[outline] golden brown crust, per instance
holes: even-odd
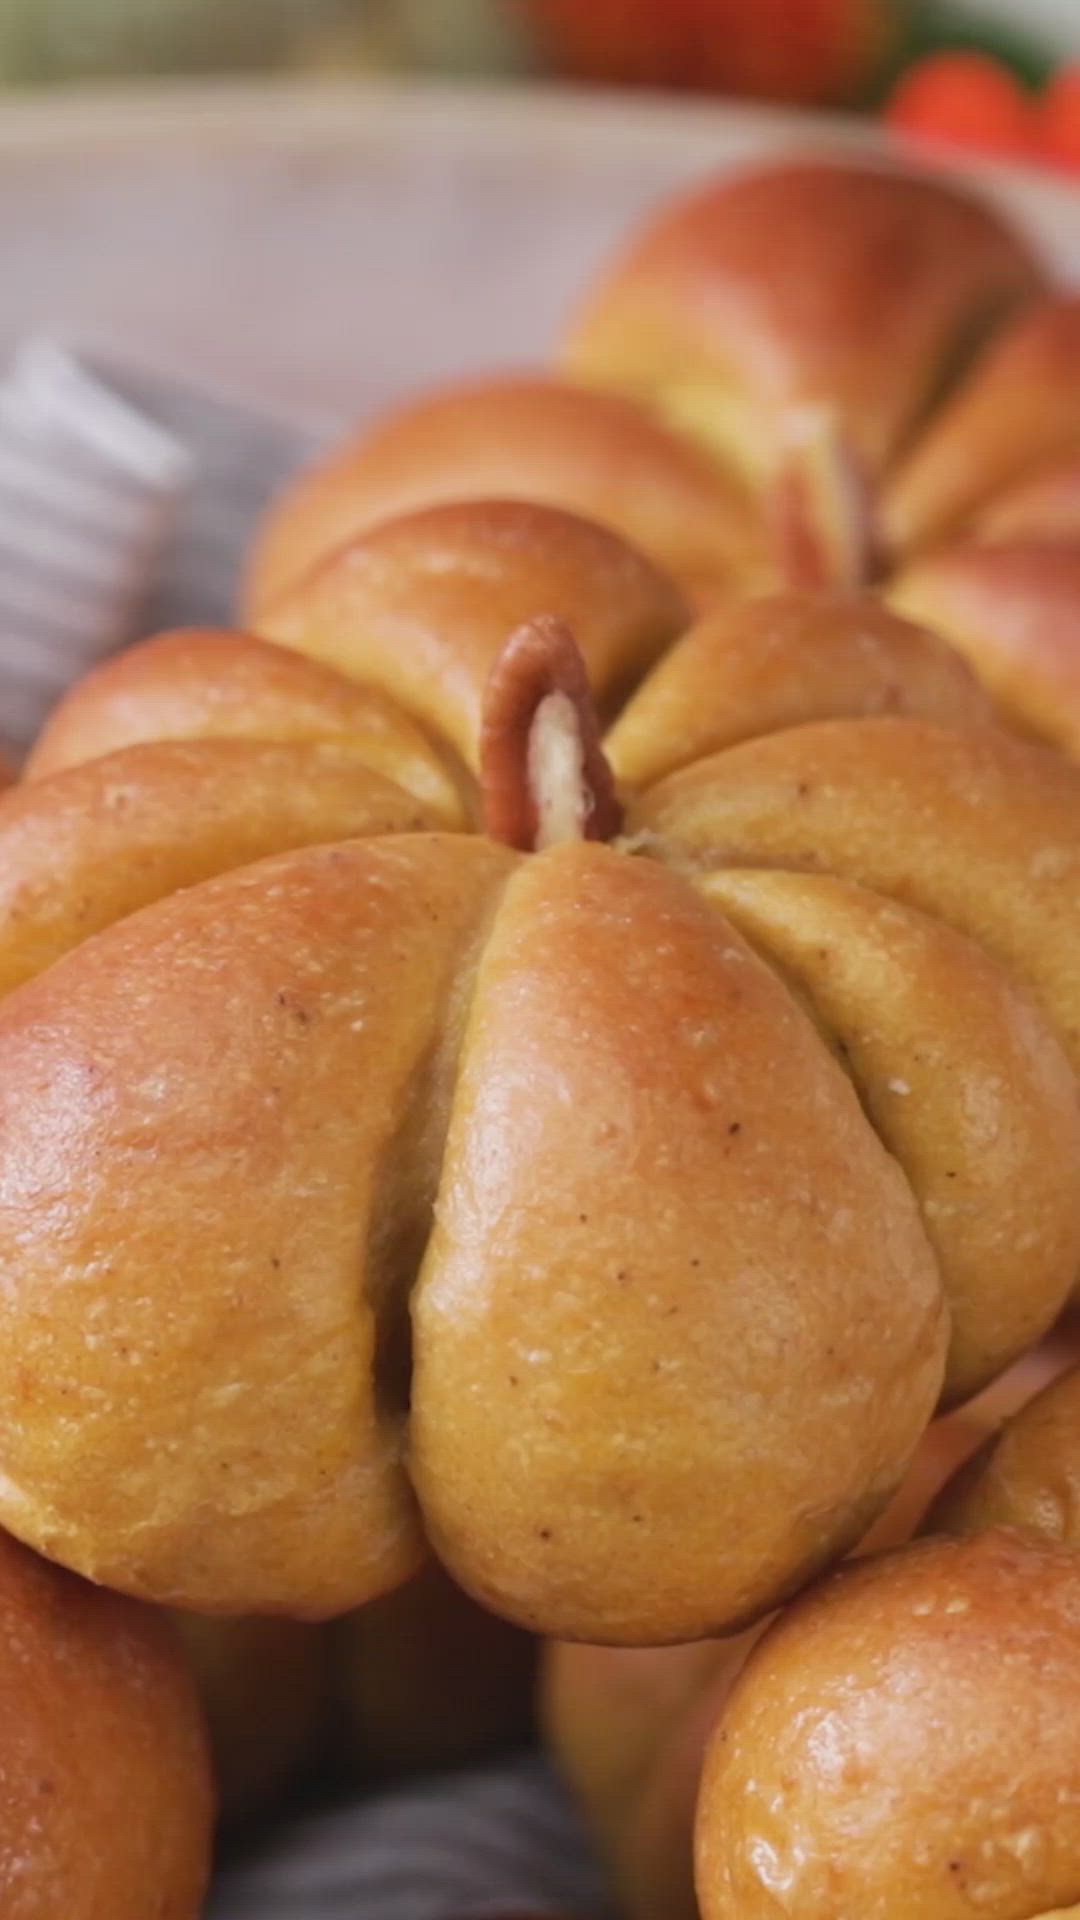
[[[711,444],[698,452],[627,400],[544,382],[498,382],[425,401],[303,484],[270,527],[262,559],[294,582],[266,604],[268,641],[219,631],[168,635],[105,666],[60,708],[21,788],[0,805],[0,989],[60,962],[0,1008],[0,1117],[6,1129],[0,1263],[20,1284],[0,1294],[1,1517],[61,1557],[136,1590],[209,1607],[338,1611],[405,1578],[423,1553],[411,1473],[435,1537],[462,1580],[522,1622],[619,1641],[717,1630],[762,1612],[857,1537],[896,1483],[934,1400],[948,1331],[953,1396],[988,1380],[1057,1313],[1079,1258],[1080,786],[1066,768],[982,725],[991,713],[957,654],[866,603],[790,599],[705,622],[656,667],[689,618],[681,591],[610,529],[629,529],[699,590],[756,546],[717,451],[765,486],[764,517],[814,578],[858,580],[871,562],[870,478],[889,468],[974,331],[1039,284],[1034,265],[1003,225],[950,189],[853,167],[770,168],[661,220],[600,303],[598,381],[625,380]],[[355,834],[460,823],[475,801],[484,690],[511,630],[554,633],[561,615],[577,630],[587,671],[548,694],[581,713],[587,678],[609,718],[640,687],[613,735],[625,781],[646,791],[618,850],[576,847],[529,862],[451,835],[357,844]],[[1060,449],[1052,403],[1059,301],[1017,331],[941,423],[945,449],[958,417],[996,472],[994,393],[1020,418],[1026,349],[1035,395],[1024,441],[1043,474]],[[967,649],[1027,723],[1061,734],[1068,618],[1061,614],[1034,683],[1030,640]],[[516,773],[565,769],[598,743],[559,714],[517,730]],[[586,506],[607,525],[516,498],[453,503],[467,443],[472,482]],[[1043,605],[1049,574],[1022,579],[1012,547],[991,612]],[[521,844],[583,833],[590,809],[533,806]],[[407,1306],[419,1268],[411,1444]],[[371,517],[433,490],[443,503],[376,526]]]
[[[1074,1120],[1058,1047],[1076,1070],[1080,1062],[1080,892],[1080,774],[1057,756],[990,729],[952,731],[907,719],[825,722],[744,744],[668,778],[634,803],[626,823],[634,844],[717,877],[705,883],[733,913],[750,912],[747,928],[782,969],[792,969],[832,1035],[846,1046],[868,1110],[924,1195],[939,1256],[952,1244],[946,1285],[959,1285],[950,1389],[966,1392],[997,1365],[981,1342],[1005,1333],[998,1307],[988,1305],[950,1186],[962,1192],[970,1176],[979,1187],[991,1166],[1011,1169],[996,1201],[1010,1207],[1011,1274],[1006,1317],[1017,1314],[1011,1351],[1018,1352],[1028,1311],[1046,1325],[1074,1232]],[[964,953],[931,925],[919,931],[918,991],[912,991],[912,921],[869,902],[879,926],[866,950],[850,919],[852,897],[836,880],[868,889],[965,936],[981,953]],[[943,1048],[960,1074],[951,1091],[928,1068]],[[1029,1095],[1012,1101],[1013,1075],[1022,1057]],[[1035,1278],[1045,1255],[1056,1280],[1044,1291]],[[886,983],[900,950],[908,950],[894,987]]]
[[[822,406],[833,416],[856,455],[877,471],[895,451],[958,358],[1009,305],[1039,289],[1042,276],[1024,243],[991,210],[943,181],[851,163],[798,161],[765,166],[682,197],[649,223],[589,297],[569,334],[564,362],[575,377],[649,400],[755,479],[766,478],[782,458],[793,411]]]
[[[992,729],[953,730],[905,718],[823,722],[743,744],[665,779],[634,802],[627,829],[653,851],[698,871],[745,865],[830,873],[904,902],[940,920],[982,945],[1040,1005],[1076,1069],[1080,1068],[1080,773],[1060,756]]]
[[[20,1289],[0,1302],[0,1416],[13,1430],[0,1518],[77,1567],[140,1592],[215,1610],[341,1611],[403,1580],[422,1554],[411,1476],[439,1547],[464,1585],[523,1624],[620,1642],[719,1631],[762,1612],[861,1534],[897,1483],[938,1391],[946,1330],[940,1265],[957,1301],[952,1390],[969,1392],[1056,1312],[1076,1263],[1076,1092],[1053,1035],[1080,1058],[1079,930],[1066,880],[1080,852],[1078,775],[1003,735],[892,718],[795,726],[672,775],[637,802],[628,846],[566,849],[523,864],[489,844],[450,835],[338,845],[244,866],[281,842],[299,805],[305,842],[364,831],[381,792],[395,831],[417,804],[364,763],[353,692],[334,672],[241,635],[164,638],[100,675],[58,722],[59,752],[155,728],[232,734],[131,745],[25,786],[0,805],[0,821],[30,819],[7,946],[26,974],[83,945],[0,1008],[0,1113],[15,1143],[0,1221],[0,1262],[19,1260]],[[442,667],[419,696],[474,766],[477,686],[511,603],[557,590],[573,601],[593,682],[614,702],[680,628],[683,603],[659,574],[604,531],[543,508],[443,508],[379,530],[330,563],[331,589],[300,589],[305,645],[336,647],[353,674],[408,679],[426,657]],[[960,664],[886,615],[865,645],[861,618],[788,602],[792,620],[777,654],[741,647],[717,707],[729,728],[802,717],[820,701],[966,714],[981,704]],[[88,887],[116,797],[141,765],[147,780],[106,865],[111,885]],[[785,898],[843,949],[842,983],[785,927]],[[759,963],[717,909],[726,892],[781,976]],[[408,1413],[406,1302],[420,1264],[411,1417]],[[918,984],[882,1007],[866,983],[893,967]],[[183,1246],[185,1277],[162,1312],[159,1279]],[[970,1114],[948,1092],[961,1075],[990,1089]],[[710,684],[701,641],[678,692]],[[951,1172],[979,1227],[949,1217]],[[635,844],[686,869],[682,878],[629,855]],[[939,1085],[921,1071],[923,1047],[950,1063]],[[829,1052],[847,1045],[861,1100]],[[912,1110],[886,1112],[902,1077]],[[359,825],[339,797],[363,789]],[[1002,1298],[981,1314],[973,1281]],[[164,767],[182,768],[169,808]],[[332,625],[343,593],[354,625]]]
[[[927,1517],[928,1530],[968,1535],[1001,1526],[1019,1529],[1045,1540],[1074,1548],[1080,1546],[1080,1366],[1061,1374],[1018,1411],[943,1491]]]
[[[1028,307],[994,340],[953,395],[930,421],[891,482],[882,505],[884,531],[893,550],[901,553],[959,530],[996,495],[1052,463],[1080,452],[1080,297],[1060,294]]]
[[[584,392],[552,377],[513,375],[476,380],[436,390],[401,405],[292,482],[264,519],[250,558],[244,594],[244,613],[255,622],[319,560],[381,520],[432,505],[469,499],[518,499],[561,508],[597,521],[639,548],[695,595],[710,597],[748,569],[760,544],[744,494],[708,456],[621,395]]]
[[[601,709],[611,705],[635,683],[689,621],[688,607],[673,584],[616,536],[571,514],[514,501],[439,506],[382,524],[319,564],[260,619],[260,632],[384,691],[452,747],[473,773],[477,770],[481,708],[488,676],[510,633],[537,615],[555,615],[571,625]]]
[[[859,1536],[900,1479],[938,1392],[945,1330],[937,1271],[899,1172],[866,1126],[853,1094],[795,1005],[728,926],[672,875],[585,845],[536,856],[513,875],[481,960],[443,1163],[435,1230],[413,1300],[412,1475],[437,1552],[465,1587],[510,1617],[561,1635],[629,1644],[694,1637],[748,1620]],[[776,1207],[776,1167],[784,1166],[784,1204]]]
[[[440,1548],[465,1585],[522,1622],[613,1641],[718,1631],[764,1609],[861,1533],[894,1486],[937,1392],[944,1327],[938,1266],[908,1187],[866,1120],[874,1117],[932,1216],[959,1171],[995,1275],[996,1236],[1027,1255],[990,1323],[968,1327],[965,1388],[997,1367],[1058,1305],[1075,1228],[1075,1109],[1052,1031],[1079,1057],[1078,929],[1067,875],[1080,853],[1080,774],[1003,734],[883,719],[815,724],[730,749],[645,793],[630,826],[696,884],[618,850],[578,847],[525,862],[466,837],[387,840],[289,856],[192,889],[95,938],[0,1009],[4,1108],[19,1148],[0,1225],[23,1276],[16,1298],[0,1302],[0,1407],[41,1369],[40,1418],[18,1423],[0,1509],[8,1523],[79,1566],[142,1591],[211,1608],[337,1611],[403,1578],[420,1552],[403,1456],[403,1305],[421,1258],[410,1463]],[[704,897],[711,891],[745,915],[792,894],[842,936],[844,991],[770,933],[764,948],[815,1007],[818,1030]],[[146,1347],[147,1277],[184,1245],[189,1283],[154,1327],[153,1366],[133,1374],[129,1355]],[[921,1070],[923,1045],[987,1088],[1012,1087],[965,1116]],[[900,961],[919,986],[871,1007],[866,982]],[[921,1121],[876,1110],[880,1076],[904,1079]],[[985,1183],[1007,1148],[1023,1172],[1023,1219],[1008,1214],[1021,1182]],[[822,1037],[850,1045],[863,1102],[831,1059]],[[100,760],[24,789],[33,796],[108,764]],[[95,1325],[94,1360],[64,1343],[84,1323]],[[38,1306],[64,1285],[64,1323]],[[656,1340],[667,1306],[686,1332]],[[607,1329],[598,1359],[581,1330]],[[770,1414],[753,1429],[746,1396]]]
[[[399,1364],[408,1286],[426,1236],[456,1045],[454,993],[514,857],[474,838],[421,835],[287,854],[166,900],[99,936],[1,1004],[3,1131],[22,1144],[7,1154],[0,1266],[18,1258],[21,1280],[0,1302],[0,1398],[12,1423],[0,1504],[9,1528],[95,1578],[182,1606],[227,1612],[338,1613],[402,1581],[423,1553],[402,1457],[405,1410]],[[27,1368],[37,1381],[28,1412]]]
[[[945,1401],[967,1400],[1034,1344],[1056,1321],[1080,1272],[1080,1113],[1075,1076],[1053,1034],[1008,973],[975,943],[904,905],[828,875],[737,869],[708,876],[701,887],[799,991],[857,1088],[864,1112],[908,1178],[941,1268],[952,1323]]]
[[[102,929],[169,894],[279,851],[364,835],[410,831],[440,823],[420,802],[369,768],[346,745],[213,739],[157,743],[124,749],[35,782],[20,784],[0,800],[0,993],[8,992]]]
[[[1011,725],[1045,740],[1080,760],[1080,548],[1045,538],[989,543],[971,542],[942,550],[910,565],[890,587],[888,597],[897,610],[939,632],[973,666]]]
[[[905,1185],[795,1003],[683,882],[603,848],[564,849],[516,866],[488,842],[434,836],[291,854],[186,892],[98,936],[0,1008],[3,1124],[19,1128],[0,1227],[0,1260],[19,1256],[21,1287],[0,1304],[0,1407],[21,1405],[0,1496],[5,1523],[95,1576],[179,1603],[225,1610],[339,1611],[402,1580],[420,1551],[403,1459],[404,1403],[395,1360],[408,1286],[438,1210],[413,1307],[415,1342],[409,1466],[444,1556],[465,1585],[523,1622],[615,1640],[675,1638],[720,1627],[764,1607],[861,1532],[898,1480],[939,1389],[945,1327],[937,1269]],[[185,1277],[163,1322],[146,1274],[165,1271],[182,1245]],[[507,1133],[503,1106],[527,1072],[529,1122]],[[577,1183],[566,1183],[565,1113],[574,1113]],[[507,1476],[502,1442],[512,1430],[523,1481]],[[649,1170],[651,1239],[634,1203]],[[777,1163],[785,1166],[785,1208],[770,1210]],[[738,1278],[749,1260],[763,1279],[751,1298]],[[820,1383],[809,1412],[801,1384],[806,1366]],[[770,1412],[749,1435],[747,1397]],[[63,1320],[46,1309],[62,1285]],[[507,1213],[518,1184],[529,1204]]]
[[[150,1908],[171,1920],[197,1920],[208,1881],[213,1807],[206,1737],[191,1679],[168,1625],[150,1610],[86,1584],[33,1556],[9,1537],[0,1534],[0,1694],[4,1702],[4,1763],[0,1775],[0,1907],[6,1920],[146,1920]]]
[[[630,788],[643,788],[680,768],[748,738],[827,718],[904,714],[949,724],[974,724],[990,717],[989,703],[974,676],[947,645],[922,628],[890,612],[876,596],[788,593],[734,602],[697,622],[655,665],[619,715],[603,743],[619,779]]]
[[[1043,1915],[1074,1905],[1080,1888],[1080,1839],[1076,1811],[1080,1785],[1080,1557],[1004,1533],[966,1542],[927,1542],[834,1574],[793,1604],[752,1653],[710,1748],[697,1819],[697,1888],[704,1920],[831,1920],[848,1912],[866,1920],[966,1920],[975,1911],[997,1920]]]
[[[244,740],[283,744],[334,744],[417,800],[437,823],[453,827],[462,823],[462,802],[450,769],[435,746],[398,706],[376,691],[286,649],[232,630],[190,629],[161,634],[113,657],[79,681],[54,711],[34,746],[25,774],[32,780],[131,746],[163,741]]]

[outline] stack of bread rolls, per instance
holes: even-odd
[[[146,1602],[177,1611],[212,1714],[220,1788],[236,1818],[281,1792],[336,1719],[370,1768],[451,1762],[525,1726],[534,1636],[546,1636],[545,1721],[613,1863],[630,1920],[840,1920],[1045,1920],[1080,1908],[1080,1560],[1074,1556],[1078,1429],[1067,1379],[1015,1411],[1060,1365],[1058,1326],[1080,1278],[1080,714],[1070,610],[1080,591],[1080,381],[1072,366],[1073,308],[1004,220],[952,186],[884,170],[815,162],[768,167],[661,212],[583,303],[554,372],[480,382],[409,404],[298,481],[271,513],[251,555],[237,628],[162,634],[106,662],[60,703],[0,810],[0,1515],[18,1565],[137,1621]],[[160,1654],[161,1765],[183,1770],[163,1914],[195,1912],[209,1826],[198,1724]],[[929,1500],[949,1538],[907,1543]],[[163,1795],[151,1769],[132,1806]],[[123,1844],[100,1842],[123,1884]]]

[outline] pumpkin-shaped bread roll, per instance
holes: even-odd
[[[613,534],[556,509],[484,502],[429,508],[359,535],[280,600],[264,639],[184,635],[134,652],[73,695],[36,749],[31,780],[0,804],[15,882],[0,909],[0,1048],[0,1266],[19,1261],[19,1288],[0,1294],[0,1518],[50,1554],[117,1586],[197,1610],[335,1615],[403,1584],[433,1549],[468,1594],[522,1627],[619,1645],[726,1633],[760,1616],[862,1537],[893,1494],[936,1406],[993,1380],[1056,1319],[1080,1267],[1077,934],[1066,877],[1080,852],[1080,772],[989,727],[975,681],[942,645],[860,602],[776,604],[694,639],[678,589]],[[205,814],[167,805],[173,757],[233,756]],[[364,790],[309,816],[329,754]],[[673,713],[693,691],[712,710],[682,765]],[[633,728],[611,742],[622,790],[601,741],[632,688]],[[252,771],[287,751],[292,783]]]
[[[994,695],[1002,721],[1080,755],[1080,691],[1071,636],[1077,618],[1075,555],[1080,529],[1080,299],[1051,287],[1020,234],[957,183],[853,159],[775,160],[684,195],[646,221],[585,301],[563,347],[563,375],[492,375],[405,400],[292,481],[264,518],[249,564],[241,617],[285,639],[296,634],[296,593],[310,604],[310,573],[323,579],[319,624],[326,624],[329,584],[370,565],[362,550],[336,570],[324,564],[381,520],[418,508],[485,497],[566,507],[623,534],[675,577],[698,612],[742,613],[737,596],[777,587],[849,589],[871,582],[962,652]]]
[[[1080,300],[1052,285],[1020,233],[958,183],[882,163],[796,156],[757,165],[681,195],[644,221],[583,300],[560,352],[563,374],[495,374],[408,398],[334,448],[288,486],[264,519],[248,568],[242,614],[256,622],[318,562],[379,520],[428,505],[481,497],[537,501],[574,510],[623,534],[676,576],[699,605],[747,584],[852,585],[943,538],[967,532],[1076,539],[1080,386],[1075,376]]]
[[[782,565],[798,584],[857,583],[873,564],[878,538],[874,483],[896,457],[947,383],[1016,304],[1039,292],[1044,280],[1025,243],[989,208],[942,180],[861,163],[783,159],[710,184],[659,211],[586,297],[563,346],[564,367],[583,383],[637,397],[708,450],[757,492]]]

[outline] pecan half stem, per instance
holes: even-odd
[[[485,831],[493,838],[519,850],[530,851],[565,842],[588,839],[609,840],[619,831],[623,819],[613,775],[602,749],[599,723],[582,655],[567,624],[551,616],[538,616],[512,633],[492,669],[485,692],[480,739],[480,769]]]

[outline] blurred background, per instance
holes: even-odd
[[[131,77],[274,73],[543,78],[864,111],[934,139],[1080,171],[1080,30],[1080,0],[0,0],[0,85],[19,88]]]

